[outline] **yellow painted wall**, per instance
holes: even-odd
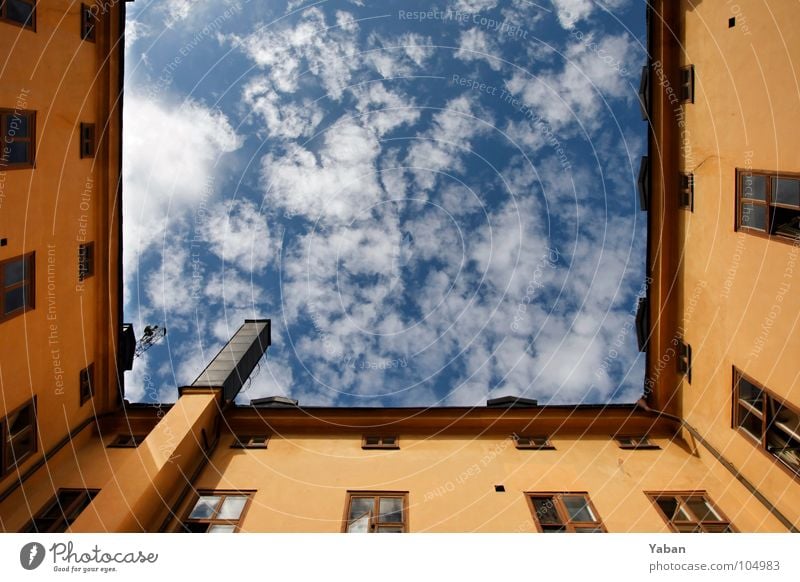
[[[735,231],[736,193],[735,168],[800,172],[800,37],[795,33],[800,23],[800,11],[794,2],[771,2],[768,9],[758,0],[738,0],[734,2],[682,2],[680,65],[695,64],[695,102],[684,106],[688,144],[681,162],[682,170],[695,173],[694,212],[678,211],[683,261],[679,272],[680,296],[676,298],[687,341],[693,346],[693,381],[682,385],[682,412],[685,417],[795,523],[800,525],[800,478],[791,475],[739,433],[731,429],[732,391],[732,370],[735,366],[781,397],[800,407],[800,241],[793,245]],[[736,27],[728,28],[728,18],[736,16]]]
[[[537,531],[523,492],[586,491],[609,532],[665,532],[669,529],[643,491],[704,490],[740,531],[786,531],[781,525],[720,466],[692,456],[684,444],[673,443],[667,438],[653,440],[664,450],[623,451],[609,437],[561,437],[553,439],[556,451],[518,451],[511,440],[498,435],[475,437],[467,435],[443,437],[401,436],[401,451],[362,451],[360,435],[306,434],[285,434],[271,438],[267,450],[231,449],[232,436],[225,437],[195,485],[197,489],[236,489],[257,491],[242,525],[243,531],[292,532],[341,532],[347,490],[409,491],[409,528],[413,532],[533,532]],[[504,484],[506,493],[495,492],[494,485]]]
[[[18,107],[36,111],[36,169],[7,169],[0,173],[0,238],[8,238],[8,245],[0,248],[0,261],[35,251],[35,308],[0,324],[0,419],[36,394],[40,441],[37,454],[21,465],[23,471],[83,420],[116,404],[113,362],[116,322],[118,251],[114,200],[118,178],[120,128],[113,108],[118,105],[119,67],[119,3],[115,3],[98,24],[95,44],[80,39],[80,4],[67,0],[38,2],[36,32],[0,21],[0,107],[11,109]],[[99,142],[95,159],[80,159],[78,137],[80,122],[95,122]],[[95,276],[78,283],[78,244],[95,241]],[[95,400],[79,405],[79,371],[93,362],[95,366]],[[0,482],[0,491],[17,478],[11,474]]]

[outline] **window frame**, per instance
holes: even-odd
[[[659,515],[663,518],[673,533],[737,533],[738,531],[730,520],[710,498],[705,490],[697,491],[645,491],[645,494],[651,502]],[[667,516],[659,505],[658,500],[664,498],[675,498],[678,502],[680,508],[689,515],[695,517],[696,521],[686,521],[674,522]],[[722,519],[718,520],[699,520],[685,501],[693,497],[699,497]],[[700,527],[700,532],[686,532],[679,529],[679,525]],[[707,531],[706,528],[711,526],[727,527],[731,532],[721,532]]]
[[[185,523],[192,523],[207,524],[207,529],[214,525],[224,525],[228,526],[233,525],[234,529],[232,533],[239,533],[241,530],[241,525],[245,517],[254,497],[255,491],[225,490],[198,490],[196,494],[184,513],[184,518],[179,521],[177,531],[184,533],[200,533],[202,532],[191,532],[186,529]],[[237,519],[235,520],[215,518],[227,497],[246,497],[245,503]],[[200,498],[205,496],[216,496],[221,498],[214,511],[214,517],[208,518],[189,518],[189,516],[195,508]],[[202,533],[210,533],[207,531]]]
[[[35,308],[35,252],[31,252],[23,255],[19,255],[2,261],[0,261],[0,323],[4,322]],[[26,283],[29,290],[23,308],[19,308],[7,314],[4,313],[5,309],[5,296],[8,289],[13,290],[25,285]],[[27,265],[23,267],[24,276],[22,280],[8,288],[5,287],[4,278],[5,264],[19,260],[27,261]]]
[[[777,233],[771,233],[772,225],[771,209],[774,207],[792,209],[792,205],[772,205],[772,178],[784,178],[800,181],[800,173],[794,172],[780,172],[776,170],[761,170],[737,167],[735,171],[735,207],[734,228],[735,232],[742,232],[753,235],[772,241],[777,241],[786,244],[793,245],[800,241],[800,236],[792,237]],[[745,203],[765,207],[765,227],[764,231],[742,224],[743,208]],[[744,190],[744,178],[755,176],[761,176],[765,178],[765,196],[764,201],[752,198],[743,198]],[[796,208],[800,215],[800,206]]]
[[[400,450],[399,436],[393,435],[362,435],[362,449],[367,450]],[[368,439],[378,439],[378,443],[369,443]],[[394,441],[390,443],[383,442],[387,439],[391,439]]]
[[[268,444],[271,436],[267,434],[248,434],[234,435],[232,445],[231,443],[231,448],[238,449],[259,449],[263,450],[268,449]],[[256,439],[265,439],[262,443],[253,441]]]
[[[694,194],[695,178],[693,173],[680,172],[679,177],[679,208],[693,213],[694,209]]]
[[[95,275],[95,262],[94,241],[90,241],[85,243],[80,243],[78,249],[78,281],[83,282],[87,279]]]
[[[512,437],[514,441],[516,449],[521,450],[555,450],[556,448],[552,443],[548,435],[520,435],[513,432]],[[521,442],[524,440],[528,441],[527,443]],[[535,442],[538,441],[545,441],[541,443]]]
[[[18,469],[21,465],[38,451],[38,420],[37,397],[33,396],[34,397],[14,409],[4,417],[0,419],[0,466],[0,479],[4,478]],[[20,457],[16,457],[11,450],[11,438],[9,426],[10,424],[9,419],[13,417],[28,407],[32,408],[31,414],[32,424],[25,428],[31,431],[32,448]]]
[[[80,35],[82,40],[94,43],[96,42],[96,31],[97,19],[95,14],[87,4],[81,2],[81,24]]]
[[[574,491],[566,492],[562,491],[554,492],[537,492],[524,492],[524,494],[527,502],[535,525],[537,529],[538,533],[563,533],[561,532],[546,532],[541,524],[535,504],[533,499],[554,499],[553,507],[561,521],[560,525],[564,528],[564,533],[606,533],[608,532],[596,508],[592,502],[588,492]],[[579,496],[583,497],[585,504],[590,510],[595,517],[597,521],[589,522],[580,522],[572,521],[563,500],[564,496]],[[576,529],[583,529],[600,528],[601,532],[577,532]],[[557,525],[555,524],[545,524],[548,525]]]
[[[94,363],[89,363],[86,368],[82,369],[79,374],[79,386],[80,404],[82,407],[85,403],[93,398],[95,394],[95,384]],[[84,390],[86,382],[88,385],[88,392]]]
[[[28,137],[21,138],[15,136],[11,138],[12,142],[28,143],[28,161],[24,163],[12,163],[9,161],[2,162],[2,155],[0,155],[0,171],[35,169],[36,147],[36,110],[0,108],[0,140],[5,144],[6,134],[6,128],[9,119],[15,116],[24,115],[27,117],[28,127]]]
[[[680,89],[680,101],[683,103],[695,103],[695,68],[694,64],[689,64],[684,66],[680,67],[680,81],[679,85]],[[688,74],[688,79],[683,78],[687,72]]]
[[[0,9],[0,22],[11,24],[21,28],[36,32],[37,9],[38,5],[37,0],[21,0],[23,3],[30,4],[32,8],[32,12],[29,25],[24,24],[8,18],[5,11],[6,5],[4,4]]]
[[[147,435],[141,434],[133,434],[122,433],[116,435],[113,441],[108,444],[106,448],[138,448],[145,439]]]
[[[20,533],[64,533],[74,522],[88,507],[100,491],[100,489],[61,488],[56,491],[54,496],[50,498],[20,531]],[[59,507],[61,515],[46,531],[41,531],[38,527],[34,527],[37,520],[48,519],[41,516],[55,507]],[[71,502],[65,505],[59,500],[59,496],[67,493],[81,493],[82,495],[76,498]],[[71,520],[66,516],[82,505],[85,502],[76,516]]]
[[[80,159],[93,159],[96,154],[96,128],[94,123],[81,122],[79,132],[79,141]]]
[[[349,518],[352,501],[355,498],[373,498],[373,514],[379,515],[380,498],[402,498],[402,533],[409,533],[410,529],[409,502],[409,491],[370,491],[348,490],[344,506],[344,513],[342,521],[341,533],[347,533],[351,522]],[[377,532],[378,527],[397,527],[399,522],[378,522],[375,517],[370,516],[369,521],[369,529],[368,534],[389,533],[387,532]]]
[[[620,449],[627,450],[661,450],[661,447],[657,444],[652,442],[648,434],[642,435],[621,434],[613,436],[617,442]],[[625,445],[621,440],[626,439],[636,441]]]
[[[796,469],[789,465],[780,457],[769,450],[768,443],[768,435],[773,423],[771,403],[775,403],[782,408],[789,409],[800,417],[800,408],[777,395],[749,376],[734,366],[733,371],[731,426],[735,431],[741,434],[749,441],[756,444],[758,449],[774,462],[784,469],[793,479],[800,479],[800,468]],[[762,410],[760,411],[739,396],[739,384],[742,379],[759,389],[761,393]],[[744,406],[752,415],[761,420],[761,431],[759,436],[754,435],[746,428],[742,424],[740,416],[740,406]],[[790,436],[800,441],[800,434],[790,434]],[[787,427],[786,432],[795,433]]]

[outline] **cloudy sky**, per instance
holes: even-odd
[[[639,0],[443,0],[439,3],[341,1],[141,0],[128,5],[124,153],[125,316],[140,336],[145,324],[167,326],[168,336],[138,360],[126,379],[128,400],[175,400],[178,386],[190,383],[246,318],[272,318],[274,344],[238,400],[286,394],[306,405],[407,406],[482,405],[489,396],[520,395],[548,403],[634,401],[642,392],[644,357],[636,349],[634,310],[644,282],[645,214],[639,211],[634,181],[646,136],[636,97],[640,69],[645,60],[644,4]]]

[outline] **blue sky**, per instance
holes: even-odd
[[[632,401],[642,394],[644,356],[637,352],[634,324],[635,299],[644,292],[645,216],[638,208],[634,178],[646,144],[636,96],[640,69],[645,60],[644,3],[638,0],[505,0],[454,0],[432,3],[342,1],[271,3],[241,0],[140,0],[128,6],[124,150],[124,247],[125,317],[140,335],[146,324],[167,326],[168,336],[137,361],[125,381],[129,400],[175,400],[178,386],[190,383],[245,318],[268,317],[273,321],[273,346],[238,400],[286,394],[306,405],[405,406],[482,405],[490,396],[519,395],[549,403]]]

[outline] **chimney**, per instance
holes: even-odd
[[[228,342],[191,385],[192,388],[222,388],[224,401],[232,401],[237,395],[259,361],[271,343],[271,319],[246,319],[244,323]]]

